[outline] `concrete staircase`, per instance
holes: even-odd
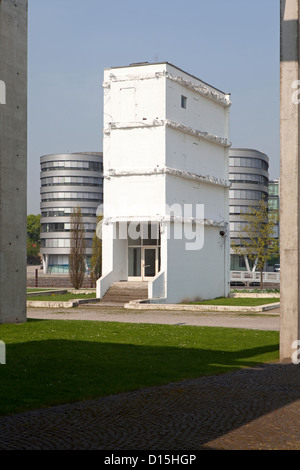
[[[103,297],[100,304],[123,304],[127,303],[132,300],[144,299],[148,299],[148,282],[135,282],[122,281],[114,283]]]

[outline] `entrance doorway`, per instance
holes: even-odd
[[[143,272],[142,274],[143,280],[147,280],[147,278],[155,277],[158,272],[158,249],[156,248],[150,247],[152,248],[144,248],[142,249],[143,257],[142,255],[143,268]]]
[[[160,269],[160,238],[158,225],[150,227],[151,224],[141,224],[136,227],[141,230],[141,234],[135,239],[128,237],[128,280],[146,281],[156,276]]]

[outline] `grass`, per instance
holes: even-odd
[[[257,306],[274,303],[279,302],[279,298],[231,298],[221,297],[212,300],[208,300],[199,302],[192,302],[189,304],[196,305],[209,305],[230,306]]]
[[[48,295],[32,296],[34,297],[27,296],[27,300],[42,301],[68,301],[76,299],[83,299],[96,298],[96,293],[87,293],[89,294],[83,293],[74,294],[70,293],[65,293],[67,294],[54,294]]]
[[[20,325],[0,325],[0,340],[6,343],[6,365],[0,365],[0,416],[48,406],[104,396],[155,385],[159,385],[190,378],[222,373],[278,360],[279,332],[172,325],[128,324],[112,322],[99,322],[51,320],[30,320]]]

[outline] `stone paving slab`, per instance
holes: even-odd
[[[300,366],[294,365],[270,364],[255,368],[241,370],[231,373],[185,381],[164,386],[154,387],[88,401],[49,408],[0,418],[0,450],[172,450],[300,450]]]

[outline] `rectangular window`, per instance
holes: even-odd
[[[268,206],[270,210],[275,210],[273,211],[279,210],[279,199],[276,198],[276,199],[269,198],[268,202]]]
[[[186,109],[187,107],[187,97],[186,97],[183,95],[181,95],[181,108]]]

